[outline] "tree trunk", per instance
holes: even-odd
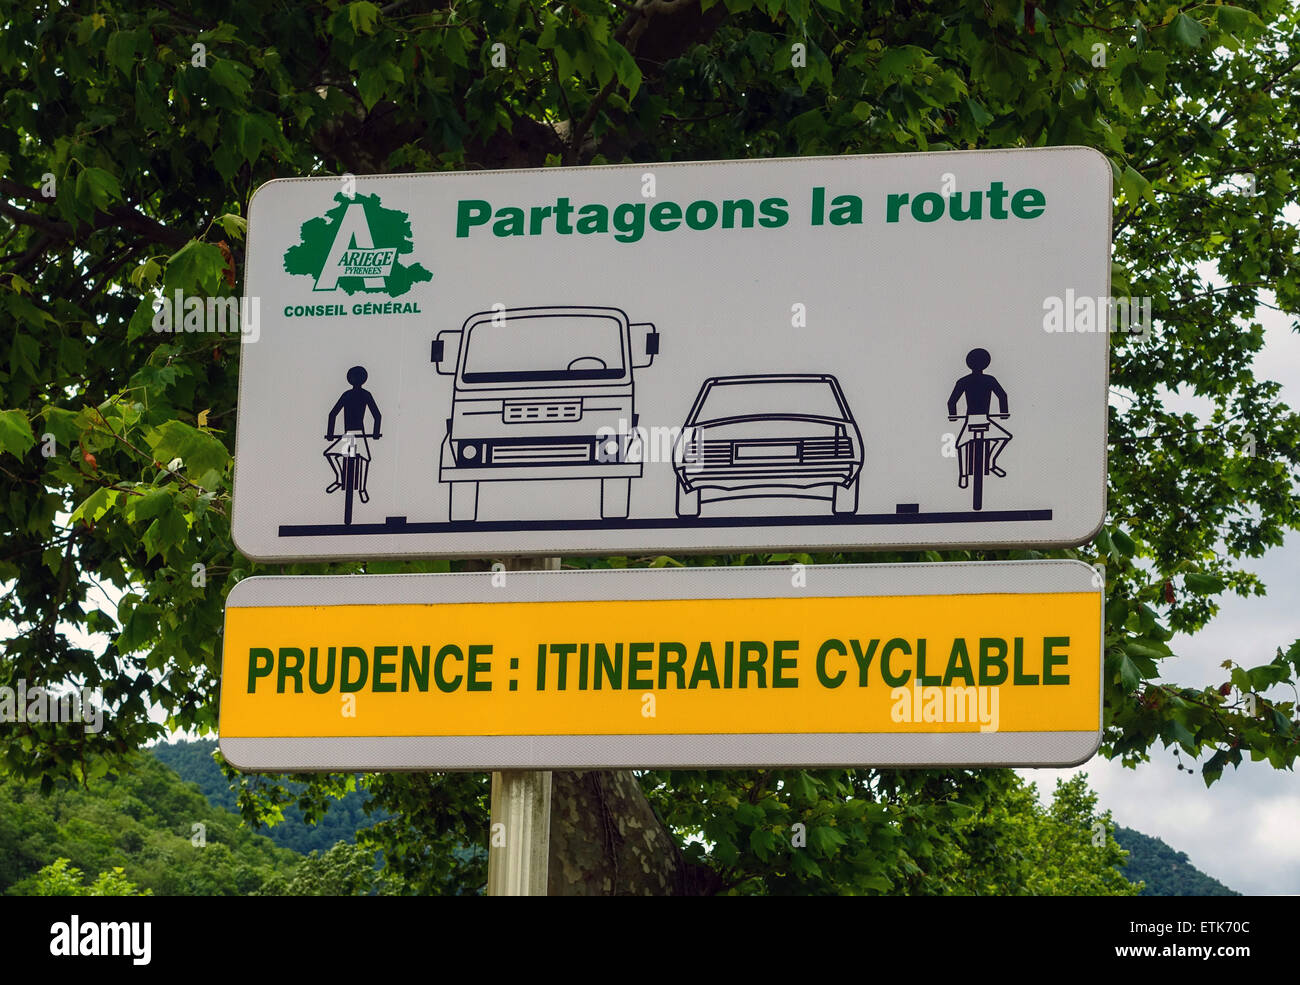
[[[712,870],[688,862],[649,804],[631,770],[553,772],[548,888],[550,896],[622,896],[633,895],[686,896],[713,895],[721,886],[720,880]]]

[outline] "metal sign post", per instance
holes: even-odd
[[[550,771],[526,771],[512,770],[492,773],[489,864],[487,895],[492,896],[547,896],[552,775]]]
[[[489,841],[489,862],[487,896],[547,896],[552,775],[550,771],[507,770],[494,772],[491,781]],[[544,558],[515,558],[504,563],[505,570],[559,570],[560,557]]]

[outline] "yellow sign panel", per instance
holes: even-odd
[[[225,739],[429,737],[901,735],[1043,733],[1096,733],[1100,731],[1101,592],[1090,589],[1077,591],[872,595],[790,594],[786,597],[570,598],[528,601],[476,601],[230,605],[227,609],[220,730]],[[551,576],[607,576],[614,572],[566,572]],[[547,578],[547,573],[519,573],[508,579]],[[780,569],[739,569],[761,571],[789,581]],[[491,578],[488,574],[429,578]]]

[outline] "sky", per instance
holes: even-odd
[[[1115,822],[1155,837],[1188,854],[1190,863],[1234,889],[1247,894],[1300,894],[1300,777],[1295,772],[1274,770],[1267,762],[1245,762],[1208,789],[1198,773],[1178,772],[1172,751],[1154,748],[1149,762],[1131,770],[1099,757],[1076,770],[1021,770],[1022,775],[1038,783],[1040,794],[1049,796],[1058,778],[1085,771],[1103,809],[1110,809]],[[1284,544],[1241,566],[1258,574],[1267,588],[1267,596],[1248,598],[1225,595],[1218,616],[1196,636],[1178,635],[1169,645],[1179,657],[1176,663],[1161,662],[1163,678],[1194,687],[1225,682],[1227,672],[1220,665],[1227,658],[1249,667],[1264,663],[1300,637],[1300,533],[1293,532]],[[1262,306],[1256,316],[1265,329],[1265,345],[1255,362],[1256,377],[1282,383],[1281,403],[1300,410],[1300,337],[1286,316]],[[1198,402],[1176,393],[1167,403],[1176,410],[1195,410]]]

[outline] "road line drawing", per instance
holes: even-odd
[[[634,369],[649,368],[659,350],[659,333],[652,323],[633,323],[620,308],[594,306],[497,307],[471,315],[460,330],[440,331],[431,344],[430,357],[440,374],[454,376],[451,412],[441,450],[438,481],[449,484],[449,520],[478,521],[479,483],[496,481],[600,480],[600,518],[621,520],[629,515],[630,481],[643,475],[634,398]]]

